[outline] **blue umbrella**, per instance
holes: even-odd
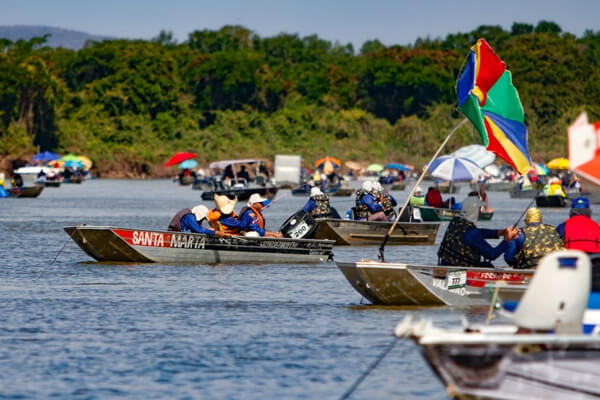
[[[385,169],[395,169],[403,171],[409,171],[412,169],[403,164],[393,163],[389,163],[384,166]]]
[[[38,161],[45,162],[57,160],[61,158],[62,156],[52,152],[48,151],[45,151],[35,155],[32,159],[34,161]]]
[[[79,161],[70,160],[70,161],[65,162],[64,166],[66,167],[75,168],[84,168],[84,164]]]
[[[469,159],[450,156],[442,156],[433,161],[428,167],[430,172],[433,177],[442,179],[448,181],[468,181],[476,179],[484,172],[479,166]]]
[[[190,169],[194,168],[198,166],[198,162],[195,160],[191,159],[183,161],[179,164],[179,168],[182,169]]]

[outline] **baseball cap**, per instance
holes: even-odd
[[[575,208],[582,209],[590,208],[590,204],[588,199],[585,197],[578,197],[572,200],[571,208]]]

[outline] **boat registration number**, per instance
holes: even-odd
[[[301,238],[308,232],[309,228],[308,224],[306,222],[302,221],[302,223],[297,226],[291,231],[289,233],[292,238],[296,239]]]
[[[465,287],[467,280],[467,276],[466,271],[449,271],[447,274],[447,286],[448,290],[453,289],[461,288]]]

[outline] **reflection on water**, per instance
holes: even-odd
[[[204,266],[95,263],[69,239],[61,227],[77,223],[163,229],[177,210],[200,203],[200,192],[165,181],[134,181],[100,180],[46,189],[38,199],[0,199],[0,253],[2,257],[0,303],[0,394],[9,398],[105,398],[125,396],[139,398],[311,399],[339,397],[389,344],[395,324],[409,313],[418,313],[443,325],[458,324],[463,316],[473,320],[483,320],[487,311],[440,308],[366,306],[332,262],[315,265],[264,265]],[[446,398],[445,391],[410,341],[401,341],[354,394],[352,398]],[[529,200],[509,200],[507,193],[488,193],[496,212],[493,221],[480,224],[487,227],[503,227],[514,222]],[[435,247],[386,247],[386,259],[417,263],[435,263],[437,259]],[[269,229],[275,229],[307,199],[288,196],[265,210]],[[336,248],[335,259],[347,261],[377,257],[377,248]],[[567,210],[544,210],[544,222],[555,224],[566,218]],[[333,205],[343,212],[353,204],[353,199],[332,198]]]

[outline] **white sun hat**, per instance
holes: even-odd
[[[312,187],[310,193],[310,195],[311,197],[319,195],[323,195],[323,193],[320,189],[319,187]]]
[[[268,200],[260,195],[259,193],[253,193],[250,197],[248,202],[248,206],[250,206],[256,203],[263,203]]]
[[[192,213],[195,215],[197,221],[202,221],[203,219],[207,218],[209,211],[207,207],[203,205],[198,205],[191,209]]]

